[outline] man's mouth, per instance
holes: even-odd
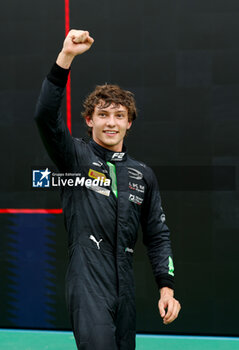
[[[118,131],[108,130],[104,130],[103,132],[107,134],[114,135],[118,133]]]

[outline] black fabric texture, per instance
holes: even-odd
[[[175,285],[173,276],[169,276],[167,273],[167,275],[161,276],[155,278],[158,285],[158,287],[159,289],[164,287],[168,287],[169,288],[174,289]]]
[[[67,83],[69,73],[70,71],[70,67],[69,69],[65,69],[54,63],[48,75],[47,76],[48,80],[54,84],[61,87],[65,87]]]

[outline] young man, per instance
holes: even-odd
[[[70,259],[66,279],[66,288],[67,304],[78,349],[93,350],[135,350],[135,299],[132,264],[133,251],[137,236],[138,226],[141,222],[144,240],[160,292],[159,311],[164,323],[168,324],[176,318],[180,309],[180,304],[174,297],[173,267],[171,247],[168,228],[165,223],[165,217],[162,210],[160,197],[155,176],[150,168],[130,157],[122,143],[136,116],[136,109],[133,94],[114,85],[98,86],[94,92],[88,96],[84,104],[85,110],[83,114],[93,138],[87,143],[81,139],[72,138],[61,117],[60,107],[70,67],[74,58],[88,50],[94,42],[87,31],[71,30],[65,40],[56,62],[44,82],[38,102],[35,116],[40,133],[48,153],[61,172],[80,173],[82,177],[94,180],[101,179],[100,184],[87,183],[83,186],[62,188],[62,203],[66,228],[69,235],[69,247]]]

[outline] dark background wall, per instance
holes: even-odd
[[[73,136],[85,136],[85,129],[80,116],[81,104],[85,96],[97,83],[117,83],[134,92],[138,103],[139,116],[126,143],[131,155],[153,167],[158,178],[168,225],[171,229],[176,269],[176,296],[183,306],[179,319],[167,327],[163,326],[157,311],[158,294],[144,249],[140,238],[137,247],[135,261],[137,304],[137,328],[140,332],[238,335],[237,317],[239,306],[237,302],[239,256],[238,252],[239,240],[238,162],[239,152],[238,130],[239,124],[239,71],[238,67],[239,49],[239,1],[188,0],[86,1],[71,0],[70,5],[71,28],[88,29],[96,41],[90,51],[76,59],[72,68],[72,96]],[[1,185],[0,208],[60,208],[60,203],[57,191],[36,191],[31,188],[31,169],[54,167],[44,149],[33,121],[34,108],[42,81],[60,50],[64,37],[64,1],[44,1],[38,2],[11,0],[0,5],[1,79],[0,91],[1,111],[0,129],[1,149]],[[66,236],[61,215],[47,214],[0,214],[0,327],[52,328],[69,328],[69,323],[64,302],[64,274],[67,259]]]

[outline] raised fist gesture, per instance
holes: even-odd
[[[64,42],[62,51],[75,57],[76,56],[83,53],[89,49],[93,43],[94,39],[90,37],[89,33],[88,31],[78,30],[71,30],[66,37]]]
[[[62,50],[61,51],[57,59],[56,63],[63,68],[69,68],[75,56],[79,55],[90,49],[90,48],[94,41],[94,39],[90,36],[88,31],[79,30],[75,30],[73,29],[71,30],[70,30],[64,41]]]

